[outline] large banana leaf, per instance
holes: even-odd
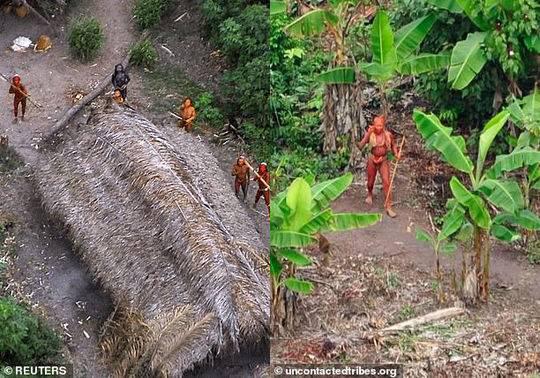
[[[482,199],[478,196],[472,193],[454,176],[450,182],[450,187],[453,194],[457,201],[468,209],[469,215],[476,225],[481,228],[489,229],[491,221],[488,211]]]
[[[524,42],[529,51],[539,54],[540,54],[540,36],[538,35],[532,35],[524,38]]]
[[[287,9],[287,6],[285,1],[274,0],[270,0],[270,14],[271,16],[279,14],[285,13]]]
[[[445,9],[453,13],[463,13],[463,9],[462,9],[457,0],[428,0],[428,4],[429,3],[439,8]]]
[[[486,196],[487,200],[500,209],[503,209],[510,213],[514,213],[521,209],[524,207],[524,200],[522,192],[518,183],[514,181],[487,179],[482,182],[479,190]]]
[[[485,126],[480,136],[479,147],[479,151],[477,160],[476,171],[476,177],[478,183],[481,177],[485,160],[490,147],[493,141],[507,121],[510,115],[509,115],[508,111],[504,110],[499,113],[490,120]]]
[[[373,22],[372,29],[372,34],[371,38],[372,40],[373,62],[383,65],[391,65],[395,64],[397,60],[396,56],[396,52],[394,44],[394,36],[390,24],[388,15],[385,11],[379,10]]]
[[[434,114],[428,115],[416,109],[413,114],[413,118],[416,124],[417,129],[426,141],[427,146],[440,152],[443,156],[444,160],[457,169],[466,173],[472,173],[473,169],[472,162],[466,153],[465,142],[462,136],[451,136],[452,128],[443,126],[438,118]]]
[[[416,20],[404,26],[395,33],[395,48],[398,60],[400,62],[404,60],[417,50],[431,29],[437,18],[433,13],[429,15]]]
[[[419,75],[423,73],[432,72],[440,69],[447,68],[450,62],[450,55],[446,53],[435,54],[427,53],[423,53],[416,56],[410,57],[406,60],[400,65],[399,70],[400,74],[405,75]]]
[[[504,172],[508,172],[528,166],[532,166],[540,162],[540,152],[527,146],[526,148],[515,150],[510,154],[497,156],[495,162],[486,174],[487,177],[492,178],[499,178]]]
[[[509,224],[513,226],[518,226],[523,228],[529,230],[535,231],[540,229],[540,218],[529,210],[528,209],[524,209],[515,214],[504,212],[498,215],[494,218],[493,222],[497,224]]]
[[[290,290],[301,294],[308,294],[312,292],[313,290],[313,285],[311,282],[303,280],[298,279],[293,277],[289,277],[283,281],[284,285]]]
[[[333,215],[333,222],[325,230],[332,231],[345,231],[353,229],[362,228],[367,227],[376,223],[381,219],[381,214],[348,213],[339,213]]]
[[[311,189],[313,203],[312,212],[317,213],[328,207],[330,203],[341,196],[351,184],[353,180],[353,176],[349,171],[348,173],[337,178],[325,181],[315,185]]]
[[[457,205],[447,212],[443,219],[443,225],[441,231],[438,236],[438,240],[440,241],[448,238],[460,230],[462,225],[465,221],[465,209],[461,206]]]
[[[292,249],[282,249],[278,251],[278,255],[292,262],[296,265],[301,266],[307,266],[312,264],[312,262],[310,258],[306,255],[296,250]]]
[[[312,235],[318,232],[326,227],[332,221],[333,217],[331,208],[327,208],[312,217],[300,230],[300,232]]]
[[[478,8],[478,0],[457,0],[458,4],[463,10],[463,11],[475,25],[483,31],[489,30],[491,26],[484,18],[481,13],[477,12]]]
[[[291,210],[291,214],[287,219],[288,224],[286,229],[294,231],[298,231],[309,221],[312,216],[311,207],[312,209],[312,197],[311,188],[303,178],[296,178],[291,184],[288,189],[286,199],[287,206]]]
[[[383,65],[379,63],[374,62],[370,63],[361,62],[359,65],[360,70],[366,74],[370,78],[378,82],[384,82],[390,79],[394,74],[395,65]]]
[[[355,71],[353,67],[336,67],[318,75],[318,80],[326,84],[353,84],[355,81]]]
[[[316,243],[317,239],[311,235],[293,231],[285,231],[273,230],[270,233],[270,238],[271,246],[278,248],[304,247]]]
[[[494,224],[491,230],[491,234],[496,238],[502,241],[507,242],[513,242],[519,240],[521,236],[520,235],[519,233],[504,226],[499,224]]]
[[[316,9],[307,13],[295,20],[284,28],[286,32],[294,36],[299,37],[315,35],[322,33],[326,29],[327,25],[326,24],[336,25],[338,22],[338,17],[330,11],[322,9]]]
[[[452,88],[455,89],[461,90],[466,87],[476,76],[480,72],[487,61],[487,58],[482,50],[481,45],[486,37],[487,33],[475,32],[477,33],[471,33],[467,36],[466,40],[458,42],[453,48],[448,76],[448,82],[452,82]]]

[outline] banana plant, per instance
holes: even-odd
[[[484,167],[488,153],[493,141],[509,119],[510,113],[505,109],[486,123],[480,136],[476,164],[473,163],[466,150],[465,139],[461,136],[454,136],[452,128],[444,126],[434,113],[429,115],[415,109],[413,116],[417,129],[425,141],[428,148],[439,152],[443,160],[456,169],[468,175],[469,183],[465,184],[458,177],[453,176],[450,181],[450,188],[453,196],[447,206],[451,215],[446,217],[442,229],[448,237],[459,231],[463,225],[470,223],[474,226],[473,239],[473,254],[467,262],[464,273],[463,294],[468,301],[475,302],[479,299],[487,301],[489,294],[489,259],[490,255],[489,234],[508,243],[520,237],[511,227],[522,227],[532,230],[540,230],[540,218],[526,208],[523,194],[519,184],[515,179],[505,177],[507,173],[540,163],[540,151],[529,148],[515,150],[511,154],[498,156],[489,170]]]
[[[318,242],[318,233],[350,230],[369,226],[381,220],[381,214],[355,213],[334,213],[330,207],[331,202],[340,197],[350,185],[353,179],[353,174],[349,173],[335,179],[325,181],[317,184],[313,184],[314,177],[296,178],[286,190],[278,194],[271,203],[270,220],[270,265],[272,284],[272,302],[274,319],[281,325],[286,324],[291,320],[284,319],[291,314],[285,314],[283,303],[290,297],[286,290],[300,294],[310,294],[313,289],[313,284],[309,281],[296,277],[296,269],[313,264],[311,259],[301,250]]]
[[[453,89],[461,90],[467,87],[481,71],[489,59],[497,59],[512,82],[523,69],[527,54],[540,54],[540,37],[538,37],[538,17],[529,17],[540,11],[540,5],[533,0],[523,0],[519,1],[503,0],[478,1],[472,0],[428,0],[429,3],[439,8],[468,17],[478,30],[468,34],[465,40],[456,43],[452,51],[450,66],[448,74],[448,81]]]
[[[396,75],[417,75],[448,67],[450,60],[449,54],[443,53],[438,54],[426,53],[415,54],[433,26],[436,21],[436,16],[432,14],[416,20],[402,27],[394,34],[390,24],[388,15],[384,10],[379,10],[373,22],[371,39],[372,43],[372,62],[363,62],[359,64],[360,70],[377,82],[379,86],[383,113],[387,114],[388,106],[386,99],[386,91],[388,82]]]

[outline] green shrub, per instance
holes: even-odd
[[[102,28],[98,20],[92,17],[83,17],[77,19],[71,24],[68,38],[70,47],[73,55],[83,61],[87,61],[96,57],[104,42],[105,38]]]
[[[60,347],[60,339],[52,330],[48,328],[44,322],[30,313],[23,307],[14,302],[12,299],[4,298],[0,298],[0,361],[6,365],[45,365],[53,362],[58,358]]]
[[[150,41],[147,39],[136,44],[131,48],[130,55],[130,61],[133,65],[146,67],[150,68],[154,66],[158,59],[158,54],[156,50]]]
[[[134,10],[134,14],[138,27],[142,30],[154,27],[156,25],[160,22],[162,16],[169,5],[171,0],[137,0],[135,4]]]
[[[214,98],[212,94],[207,92],[203,92],[195,101],[195,105],[198,110],[198,119],[203,122],[207,123],[208,125],[218,127],[222,126],[224,121],[224,117],[222,113],[219,108],[215,106]]]

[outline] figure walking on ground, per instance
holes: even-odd
[[[118,64],[115,66],[115,70],[112,76],[112,83],[115,90],[119,90],[122,97],[123,102],[125,102],[127,98],[127,86],[130,81],[130,77],[125,70],[122,64]]]
[[[390,190],[390,166],[387,157],[387,152],[392,152],[398,161],[401,157],[401,151],[398,150],[392,133],[385,129],[385,118],[382,116],[377,116],[358,145],[359,149],[363,149],[365,145],[369,143],[371,150],[371,154],[368,159],[367,166],[367,196],[365,202],[371,205],[373,201],[373,189],[377,173],[379,172],[382,180],[383,190],[386,198],[385,205],[385,209],[388,215],[393,218],[397,216],[392,207],[392,202]]]
[[[263,162],[259,165],[258,172],[258,176],[254,177],[253,180],[258,182],[258,189],[256,194],[255,201],[253,207],[255,208],[261,196],[263,196],[266,205],[269,213],[270,211],[270,191],[268,186],[270,181],[270,175],[267,169],[267,164]]]
[[[179,128],[185,128],[186,132],[190,132],[193,126],[193,122],[196,117],[196,112],[191,99],[192,98],[186,97],[183,102],[181,106],[179,111],[181,118],[179,121]]]
[[[232,167],[232,174],[235,178],[234,185],[235,193],[238,198],[240,198],[239,195],[240,188],[242,188],[243,196],[243,201],[245,202],[247,194],[247,190],[250,177],[250,171],[249,167],[245,162],[245,156],[240,156],[237,160],[236,164]]]
[[[19,104],[21,104],[21,120],[24,121],[25,114],[26,108],[26,97],[28,96],[28,92],[26,88],[22,83],[19,75],[15,74],[12,79],[11,86],[10,84],[9,94],[14,94],[14,123],[18,122],[18,112]]]

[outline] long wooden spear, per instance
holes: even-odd
[[[34,101],[31,99],[29,94],[24,93],[21,89],[17,87],[6,77],[2,74],[0,72],[0,77],[9,84],[10,84],[10,86],[16,90],[21,94],[27,98],[32,104],[38,108],[39,108],[43,107],[38,103]]]
[[[253,171],[259,180],[266,186],[268,190],[271,190],[269,185],[258,173],[247,161],[247,160],[244,159],[245,164],[247,165],[249,169]]]
[[[396,160],[390,182],[390,187],[384,203],[385,209],[386,207],[392,191],[393,183],[397,170],[397,168],[399,160]],[[405,140],[405,136],[403,136],[400,146],[399,153],[401,155],[402,150]]]

